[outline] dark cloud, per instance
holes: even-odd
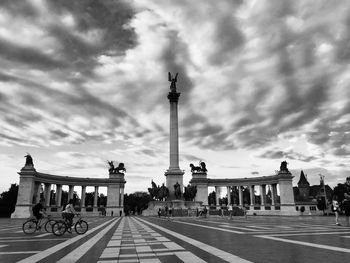
[[[151,149],[145,149],[141,150],[141,152],[142,153],[148,156],[152,157],[156,157],[157,155],[155,151]]]
[[[284,159],[297,160],[305,162],[309,162],[317,159],[319,159],[313,156],[306,156],[300,153],[298,153],[292,150],[287,151],[275,150],[269,150],[259,155],[258,157],[268,159]]]
[[[7,41],[3,39],[0,39],[0,53],[2,58],[7,60],[11,62],[12,66],[17,67],[23,67],[25,63],[28,67],[34,67],[42,70],[44,69],[46,70],[59,68],[68,65],[63,60],[59,60],[55,59],[48,55],[43,54],[40,50],[30,47],[23,47]]]
[[[214,38],[215,39],[220,40],[216,42],[214,51],[211,55],[209,61],[213,64],[218,65],[227,63],[227,58],[230,56],[234,56],[236,52],[238,52],[240,47],[242,47],[244,43],[244,36],[240,30],[237,26],[238,24],[231,12],[227,12],[229,13],[224,16],[220,17],[216,24],[216,28]]]

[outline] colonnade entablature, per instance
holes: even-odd
[[[73,199],[74,187],[81,187],[80,203],[74,205],[79,207],[80,213],[94,215],[98,215],[98,203],[99,187],[107,187],[107,200],[105,209],[106,213],[117,215],[123,213],[125,179],[124,178],[124,173],[116,171],[110,171],[109,178],[90,178],[63,176],[37,172],[32,163],[26,164],[18,173],[20,177],[19,187],[16,206],[14,213],[10,216],[13,218],[25,218],[31,216],[33,206],[40,201],[40,194],[44,197],[46,211],[55,210],[59,212],[63,208],[62,199],[62,186],[68,186],[68,199]],[[85,205],[86,189],[88,187],[94,187],[93,201],[91,213],[87,213]],[[54,205],[50,202],[52,198],[51,194],[52,188],[55,188],[55,192]]]
[[[222,188],[226,188],[227,194],[227,205],[237,206],[246,210],[248,214],[289,215],[296,215],[296,213],[292,183],[293,177],[286,166],[286,162],[282,162],[280,170],[274,175],[256,177],[234,178],[225,178],[221,179],[213,178],[207,178],[207,173],[202,171],[192,173],[191,185],[195,185],[197,188],[197,193],[195,201],[201,201],[205,205],[214,205],[213,203],[208,203],[208,187],[215,187],[216,199],[216,206],[219,210],[219,200]]]

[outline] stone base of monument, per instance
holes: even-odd
[[[251,210],[246,210],[247,215],[251,216],[255,215],[272,216],[296,216],[300,215],[300,211],[296,211],[295,204],[283,204],[285,205],[280,205],[278,210],[271,209],[267,210],[263,209],[259,210],[249,209]]]
[[[174,212],[173,214],[174,216],[187,214],[188,212],[186,211],[190,210],[194,210],[198,208],[202,205],[202,202],[194,201],[174,200],[170,200],[172,201],[150,201],[148,204],[148,208],[145,210],[143,210],[142,215],[145,216],[158,216],[158,213],[159,209],[164,210],[166,204],[169,208],[172,207]],[[180,211],[181,210],[185,213],[181,213]]]

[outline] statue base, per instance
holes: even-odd
[[[171,200],[169,201],[150,201],[148,204],[148,208],[145,210],[143,210],[142,215],[145,216],[158,216],[158,213],[159,209],[164,210],[164,208],[167,204],[168,207],[173,209],[173,216],[185,216],[188,214],[187,210],[195,210],[201,206],[202,202],[193,201],[175,200]],[[187,213],[182,213],[185,209]]]
[[[183,179],[184,171],[183,171],[179,169],[168,169],[164,174],[166,177],[166,186],[169,190],[169,195],[168,200],[173,200],[177,199],[175,195],[175,192],[174,185],[178,183],[180,186],[181,191],[182,195],[184,191]]]

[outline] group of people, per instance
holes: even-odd
[[[160,207],[158,210],[158,217],[160,218],[162,214],[163,214],[164,214],[165,217],[169,218],[173,216],[173,209],[172,205],[169,209],[168,205],[165,205],[163,209],[164,213],[163,213],[162,213],[162,209]]]
[[[342,197],[338,196],[334,196],[332,202],[332,210],[334,211],[335,215],[335,219],[336,225],[341,225],[339,222],[339,215],[341,211],[341,205],[342,205],[344,210],[346,221],[346,226],[349,227],[350,225],[350,176],[346,178],[346,182],[344,186],[344,196]]]

